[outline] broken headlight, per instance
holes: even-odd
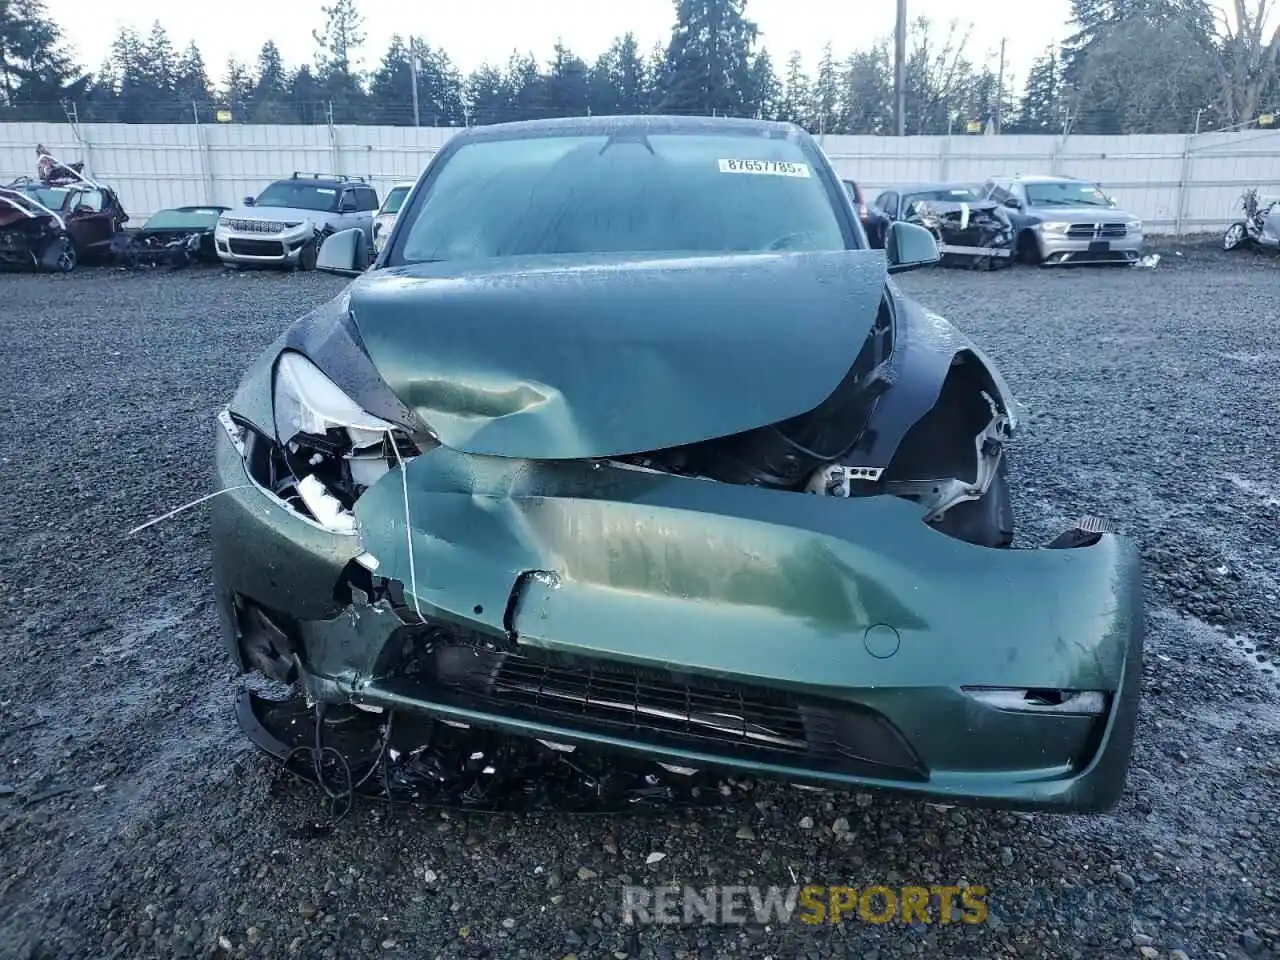
[[[367,413],[316,366],[298,352],[283,352],[277,364],[273,387],[275,428],[280,456],[287,469],[282,471],[284,482],[274,491],[292,506],[302,508],[312,519],[331,532],[350,534],[356,532],[351,508],[362,493],[400,460],[411,458],[416,452],[406,434],[387,421]]]

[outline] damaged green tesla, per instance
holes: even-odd
[[[913,224],[893,224],[883,250],[870,249],[839,177],[811,137],[791,125],[745,120],[645,117],[540,121],[471,129],[447,141],[415,186],[371,268],[358,230],[328,237],[317,266],[355,278],[338,297],[297,321],[256,361],[218,422],[212,526],[216,587],[227,647],[239,666],[303,690],[307,704],[517,735],[556,751],[599,750],[644,757],[672,771],[737,770],[805,784],[882,787],[953,802],[1079,812],[1107,810],[1119,797],[1130,760],[1141,677],[1142,595],[1137,548],[1100,521],[1085,520],[1041,548],[1015,548],[1007,448],[1018,410],[994,364],[946,320],[906,298],[888,275],[937,261],[933,237]]]

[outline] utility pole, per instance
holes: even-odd
[[[417,37],[410,37],[410,61],[414,123],[415,127],[420,126],[418,79],[420,66]]]
[[[907,20],[907,0],[897,0],[897,7],[895,31],[895,61],[894,65],[896,110],[896,121],[897,135],[901,137],[906,135],[906,124],[905,109],[906,105],[905,72]]]
[[[1002,110],[1003,101],[1005,58],[1006,38],[1001,38],[997,93],[994,116],[994,133],[998,136],[1001,132]]]

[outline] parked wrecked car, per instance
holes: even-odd
[[[60,214],[43,206],[27,192],[0,186],[0,265],[21,269],[36,269],[53,272],[69,272],[76,267],[78,260],[74,243]]]
[[[129,219],[118,197],[113,190],[94,181],[84,173],[82,163],[64,164],[38,145],[38,177],[21,177],[0,190],[0,256],[3,262],[66,271],[72,270],[79,262],[102,261],[109,256],[113,239]]]
[[[159,211],[147,219],[142,227],[119,234],[116,239],[113,252],[117,262],[132,267],[151,265],[187,266],[198,262],[217,263],[218,259],[214,244],[214,233],[219,217],[230,208],[223,206],[183,206]]]
[[[379,712],[371,722],[433,717],[441,731],[502,729],[556,751],[606,746],[687,772],[729,768],[801,782],[893,788],[953,801],[1074,811],[1105,810],[1118,799],[1129,762],[1139,691],[1143,634],[1139,560],[1134,543],[1089,520],[1042,548],[1016,549],[1006,446],[1018,417],[1008,386],[986,355],[946,320],[905,297],[889,275],[938,261],[935,240],[921,226],[893,223],[883,252],[867,249],[840,180],[811,137],[792,125],[720,118],[597,118],[476,127],[450,139],[427,167],[376,261],[366,272],[363,232],[338,232],[323,244],[318,267],[357,277],[338,297],[298,319],[255,361],[216,424],[216,494],[211,519],[217,603],[229,654],[239,666],[301,688],[320,711]],[[243,694],[240,720],[258,743],[285,738],[263,733],[262,697]],[[381,750],[393,781],[412,753]],[[362,756],[346,778],[379,781]]]
[[[921,225],[932,233],[939,245],[943,263],[982,269],[996,269],[1013,264],[1015,233],[1005,207],[993,200],[982,201],[970,187],[956,184],[921,184],[891,187],[877,196],[874,206],[890,220],[900,220]]]
[[[1082,263],[1106,263],[1133,264],[1141,259],[1144,242],[1143,223],[1140,219],[1120,209],[1097,183],[1068,176],[1020,176],[988,179],[983,186],[980,196],[1007,206],[1017,237],[1017,254],[1024,262],[1046,266]]]
[[[1280,197],[1260,197],[1256,189],[1250,188],[1244,192],[1240,201],[1244,219],[1231,224],[1224,233],[1223,248],[1229,250],[1252,246],[1274,249],[1280,248]]]
[[[227,267],[255,266],[274,266],[309,270],[314,268],[317,251],[325,238],[341,230],[357,228],[363,231],[368,242],[372,244],[374,213],[379,207],[376,191],[361,178],[338,174],[306,173],[295,171],[290,177],[270,184],[256,197],[245,197],[243,206],[229,211],[219,218],[215,233],[215,248],[218,256]]]

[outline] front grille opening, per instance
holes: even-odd
[[[660,747],[680,748],[740,759],[894,779],[927,780],[927,771],[897,729],[879,713],[858,705],[791,694],[759,686],[528,648],[502,637],[484,635],[435,622],[403,627],[392,638],[378,668],[388,688],[415,699],[471,709],[507,718],[551,725],[588,735],[608,735]]]

